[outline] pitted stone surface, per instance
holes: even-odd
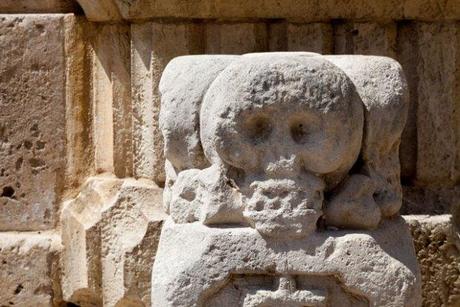
[[[408,227],[401,218],[395,217],[401,205],[398,150],[407,110],[407,90],[401,67],[393,60],[381,57],[349,56],[335,57],[301,52],[295,53],[250,54],[239,57],[214,58],[220,66],[214,66],[213,56],[193,56],[177,59],[167,66],[162,82],[162,130],[165,140],[167,184],[166,207],[171,216],[163,230],[152,275],[153,306],[421,306],[420,275]],[[210,69],[209,75],[192,78],[189,71],[205,72]],[[183,80],[179,87],[175,80]]]
[[[384,222],[379,229],[371,232],[330,231],[313,234],[308,239],[279,241],[264,238],[255,230],[248,228],[211,228],[195,223],[178,225],[168,220],[163,229],[152,275],[154,306],[242,306],[245,291],[270,289],[276,291],[276,287],[263,286],[264,282],[250,280],[255,276],[274,278],[281,275],[300,276],[297,289],[307,291],[321,290],[316,295],[321,294],[331,306],[419,306],[421,298],[419,272],[408,227],[401,218]],[[231,292],[225,289],[226,284],[232,281],[235,276],[249,280],[240,283],[242,287]],[[222,305],[213,305],[208,302],[221,302]],[[296,295],[288,297],[294,301]]]
[[[2,60],[0,64],[0,225],[1,231],[22,230],[40,230],[54,228],[56,220],[56,211],[64,183],[62,179],[65,165],[65,92],[65,71],[63,15],[0,15],[0,52]]]
[[[211,208],[233,209],[231,215],[220,214],[219,223],[248,224],[268,236],[303,236],[314,231],[325,206],[325,223],[335,227],[372,229],[377,227],[382,219],[397,214],[402,203],[398,150],[407,111],[407,87],[403,73],[398,63],[388,58],[367,56],[326,56],[305,52],[249,53],[243,56],[190,56],[177,58],[168,65],[161,82],[162,100],[162,130],[165,142],[167,180],[165,190],[165,210],[174,207],[171,218],[180,223],[206,220],[202,217],[217,214],[205,212]],[[240,193],[242,198],[230,197],[217,198],[217,203],[210,206],[199,203],[211,198],[213,193],[223,195]],[[210,164],[215,165],[212,169],[199,171]],[[192,78],[191,70],[197,72],[199,77]],[[215,187],[207,190],[205,181]],[[241,217],[238,208],[244,210]],[[328,199],[323,196],[327,191]]]
[[[59,300],[59,274],[58,270],[59,264],[59,254],[61,250],[60,238],[57,233],[45,232],[40,233],[36,232],[24,233],[8,232],[0,233],[0,306],[27,306],[47,307],[56,306]]]
[[[117,306],[142,306],[149,305],[151,301],[150,291],[151,269],[155,256],[156,248],[164,215],[161,209],[161,190],[152,183],[147,181],[137,181],[133,179],[119,179],[107,177],[96,177],[88,179],[78,197],[65,204],[62,215],[64,252],[62,258],[63,274],[63,294],[64,300],[85,306],[90,305]]]

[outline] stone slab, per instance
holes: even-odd
[[[234,1],[220,0],[194,0],[190,1],[172,0],[146,0],[138,1],[108,0],[100,1],[78,0],[89,19],[95,21],[101,21],[125,19],[129,20],[167,17],[186,18],[287,18],[314,21],[323,21],[333,19],[387,20],[407,18],[425,20],[452,20],[460,18],[460,7],[457,0],[440,1],[436,0],[408,0],[400,1],[392,0],[388,1],[374,0],[370,1],[356,0],[347,1],[331,0],[320,1],[308,0],[303,1],[295,0],[278,1],[274,0],[257,0],[253,1],[239,0]]]
[[[58,265],[58,255],[60,248],[60,237],[54,233],[18,233],[9,232],[0,234],[0,306],[14,306],[35,307],[54,306],[53,301],[57,302],[59,298],[58,275],[56,274]]]
[[[63,15],[53,15],[0,15],[0,90],[0,168],[0,230],[37,230],[54,228],[55,223],[55,214],[63,184],[63,175],[65,164],[65,70]]]
[[[414,243],[417,256],[421,271],[423,305],[428,307],[443,306],[454,307],[460,305],[460,248],[456,246],[452,226],[450,215],[444,215],[432,216],[415,215],[404,217],[411,228],[411,232],[414,239]]]
[[[341,298],[341,306],[358,306],[367,303],[371,306],[420,306],[420,292],[419,275],[411,238],[408,228],[403,219],[399,218],[384,223],[378,230],[367,232],[328,231],[315,233],[310,238],[299,240],[272,240],[262,237],[256,230],[248,228],[210,228],[197,223],[179,225],[167,219],[162,232],[152,275],[152,284],[153,306],[240,306],[240,299],[245,295],[244,289],[231,291],[225,286],[239,278],[244,278],[243,286],[247,288],[262,287],[257,278],[268,279],[283,275],[294,275],[299,287],[318,289],[326,292],[326,298],[334,307]],[[322,280],[326,275],[331,280]]]
[[[2,0],[0,3],[0,13],[64,13],[79,12],[81,9],[78,4],[76,0]]]

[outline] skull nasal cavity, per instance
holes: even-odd
[[[259,116],[258,117],[254,117],[248,120],[246,124],[246,129],[245,129],[249,137],[253,143],[260,143],[268,139],[272,131],[272,124],[268,118]]]

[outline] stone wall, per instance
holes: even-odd
[[[14,1],[0,2],[0,126],[0,250],[1,265],[0,306],[50,306],[67,302],[75,304],[115,306],[150,305],[150,279],[140,273],[151,268],[162,219],[160,193],[165,180],[162,138],[158,126],[159,99],[158,84],[163,69],[170,59],[178,55],[209,53],[228,54],[268,51],[310,51],[328,54],[362,54],[391,56],[401,62],[408,80],[411,97],[409,117],[403,136],[400,154],[405,197],[403,214],[447,214],[460,200],[460,5],[457,1],[419,0],[393,1],[319,1],[152,1],[90,0]],[[409,218],[423,275],[426,306],[456,306],[460,289],[458,261],[451,255],[458,255],[448,218],[425,220],[414,216]],[[136,199],[144,197],[144,191],[154,191],[151,210],[135,207]],[[133,232],[123,231],[120,238],[109,229],[120,222]],[[103,196],[97,188],[101,185],[111,186],[114,192]],[[106,243],[112,240],[131,243],[120,249]],[[119,199],[131,189],[136,191],[132,199],[125,202]],[[436,254],[436,247],[448,245],[448,254]],[[84,276],[74,279],[70,268],[77,268]],[[144,222],[131,224],[127,222],[140,216]],[[82,230],[77,235],[69,225]],[[124,272],[111,278],[112,271]]]

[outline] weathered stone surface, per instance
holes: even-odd
[[[141,25],[133,25],[131,32],[132,38],[132,104],[134,121],[133,126],[134,175],[138,178],[146,178],[151,179],[160,184],[165,183],[163,144],[163,139],[159,127],[160,98],[158,88],[161,75],[167,63],[176,56],[200,53],[203,51],[200,36],[202,32],[202,26],[191,23],[146,23]]]
[[[211,163],[226,165],[244,172],[244,179],[234,178],[246,201],[245,217],[251,225],[266,234],[275,234],[281,236],[284,230],[291,234],[303,235],[313,230],[320,215],[326,183],[331,188],[342,180],[357,158],[361,144],[363,116],[362,104],[349,79],[338,69],[319,56],[276,54],[247,56],[229,65],[212,84],[205,97],[201,113],[200,134],[206,157]]]
[[[67,14],[64,19],[66,66],[66,73],[65,77],[66,83],[66,119],[65,123],[66,137],[66,160],[64,198],[74,197],[78,194],[80,186],[88,176],[93,175],[95,171],[94,158],[94,148],[92,136],[93,127],[92,123],[93,117],[91,103],[91,65],[92,61],[89,34],[93,32],[94,27],[83,17]]]
[[[240,0],[231,1],[221,0],[217,1],[205,0],[182,1],[176,0],[144,0],[138,1],[110,0],[98,1],[78,0],[90,20],[100,21],[117,20],[121,17],[128,20],[143,19],[158,17],[195,18],[288,18],[313,21],[323,21],[333,19],[384,20],[408,18],[406,19],[435,20],[452,20],[460,18],[460,9],[456,0],[439,1],[435,0],[408,0],[398,1],[394,0],[386,1],[375,0],[367,1],[357,0],[345,1],[332,0],[318,1],[308,0],[304,1],[290,0],[283,1],[269,0],[256,0],[252,1]]]
[[[0,15],[0,50],[2,60],[0,64],[0,154],[0,230],[30,230],[49,229],[55,226],[55,215],[64,183],[62,179],[65,166],[65,69],[63,15]]]
[[[150,287],[151,269],[155,257],[155,253],[164,214],[161,209],[161,190],[150,182],[131,179],[120,179],[105,177],[93,177],[88,180],[77,198],[68,202],[64,206],[62,214],[62,227],[64,250],[62,258],[63,276],[63,296],[65,300],[76,304],[91,305],[117,306],[129,303],[138,306],[150,304]]]
[[[417,66],[420,60],[417,45],[417,32],[412,23],[403,23],[398,26],[397,57],[404,70],[407,80],[410,98],[409,103],[409,107],[407,121],[401,137],[400,153],[401,175],[402,180],[407,184],[411,184],[414,180],[416,176],[417,154],[417,112],[418,94],[417,87],[418,81]]]
[[[409,231],[403,219],[396,217],[401,205],[401,186],[399,180],[399,144],[407,110],[407,88],[400,65],[389,58],[365,56],[326,56],[305,52],[248,53],[238,57],[209,55],[183,57],[172,61],[167,67],[160,83],[162,98],[161,127],[165,140],[168,182],[165,196],[170,216],[162,233],[152,277],[153,306],[330,306],[421,306],[420,277]],[[346,231],[336,227],[374,230]],[[179,253],[184,247],[188,253]]]
[[[0,3],[0,13],[23,13],[65,13],[78,12],[81,10],[76,0],[14,0],[2,0]]]
[[[417,106],[417,163],[416,180],[419,185],[429,186],[454,185],[460,177],[458,141],[460,137],[457,113],[460,111],[459,95],[457,87],[460,56],[457,49],[460,44],[457,24],[439,24],[417,23],[416,28],[418,35],[417,46],[419,58],[417,66],[418,83],[417,88],[418,95]]]
[[[315,52],[324,54],[328,54],[332,53],[333,47],[333,29],[331,24],[323,23],[301,24],[297,24],[289,23],[287,26],[287,50],[292,51],[304,51]]]
[[[352,80],[365,108],[364,116],[365,120],[363,142],[360,156],[362,165],[359,171],[371,178],[374,186],[373,198],[378,205],[383,217],[390,217],[398,213],[402,203],[402,190],[400,180],[399,147],[402,133],[406,122],[406,115],[408,110],[409,100],[407,85],[403,71],[399,63],[386,57],[362,56],[326,56],[326,58],[343,70]]]
[[[0,306],[32,306],[43,307],[47,306],[51,307],[58,303],[60,291],[58,270],[59,262],[59,253],[61,248],[59,235],[55,233],[41,232],[43,233],[24,233],[2,232],[0,236]]]
[[[396,41],[396,37],[397,31],[395,23],[355,22],[353,23],[340,23],[335,26],[335,40],[334,53],[339,54],[353,54],[376,55],[395,57]]]
[[[423,306],[431,307],[440,306],[445,306],[452,307],[460,305],[460,249],[456,247],[452,232],[451,224],[449,215],[443,215],[439,216],[405,216],[406,219],[411,228],[412,235],[414,239],[415,248],[422,276],[422,286]]]
[[[403,186],[403,205],[400,213],[406,215],[412,214],[419,215],[435,215],[450,214],[460,198],[460,186],[450,187],[442,187],[438,188],[434,187],[430,188],[425,187],[407,186]]]
[[[241,54],[251,52],[263,51],[267,49],[267,25],[263,23],[231,23],[227,24],[211,23],[206,25],[206,40],[205,52],[211,54]]]
[[[129,27],[125,25],[101,25],[94,28],[94,34],[91,41],[93,51],[92,68],[92,95],[94,151],[96,172],[100,173],[107,172],[113,173],[120,177],[132,176],[132,121],[130,97],[130,48]]]
[[[278,306],[302,306],[302,304],[290,304],[288,299],[293,300],[300,296],[311,305],[313,293],[324,303],[316,305],[347,306],[420,306],[420,294],[419,273],[408,227],[401,218],[384,223],[380,229],[373,232],[350,233],[341,231],[316,233],[307,239],[293,240],[286,238],[282,243],[264,238],[255,230],[248,228],[211,228],[195,223],[178,225],[168,220],[163,228],[152,276],[154,306],[258,306],[251,304],[243,305],[243,300],[254,300],[254,291],[276,292],[276,278],[285,276],[296,279],[298,285]],[[296,295],[296,290],[301,293]]]
[[[301,23],[275,22],[270,22],[268,25],[268,51],[305,51],[323,53],[328,54],[333,52],[333,28],[331,24],[327,23]]]

